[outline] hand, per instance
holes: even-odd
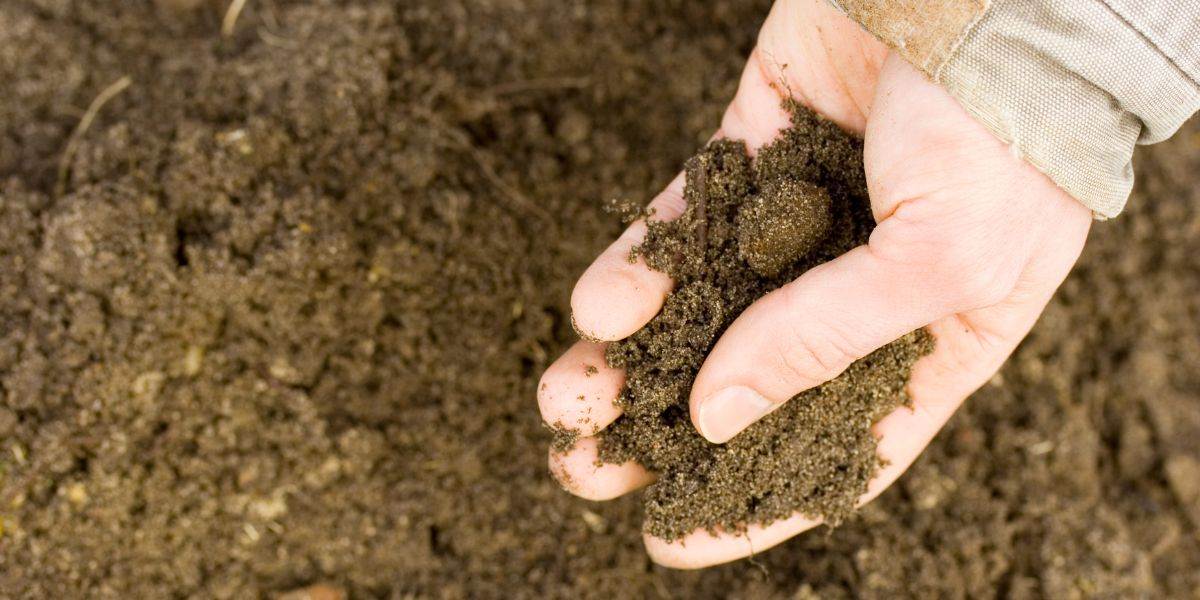
[[[835,377],[853,361],[912,330],[928,325],[937,342],[935,351],[917,362],[908,388],[915,407],[899,409],[876,424],[880,455],[889,461],[872,482],[862,502],[869,501],[899,477],[968,395],[988,380],[1027,333],[1080,254],[1091,222],[1091,213],[972,119],[956,101],[822,0],[779,0],[768,18],[717,135],[744,140],[752,150],[770,141],[788,122],[780,93],[794,98],[865,138],[865,171],[877,226],[867,244],[813,270],[752,304],[723,334],[697,376],[690,397],[691,418],[700,433],[720,444],[800,392]],[[645,235],[645,224],[637,221],[581,276],[572,296],[575,325],[590,340],[614,341],[632,334],[656,314],[673,285],[666,275],[627,261],[631,247]],[[586,341],[576,344],[547,370],[539,387],[539,404],[545,421],[594,435],[620,415],[613,403],[625,380],[622,372],[605,367],[603,343]],[[649,536],[644,540],[651,558],[667,567],[696,568],[740,558],[769,547],[818,524],[798,515],[736,535],[698,531],[672,543]],[[589,499],[611,499],[650,483],[654,476],[636,464],[595,466],[597,439],[584,436],[570,452],[551,454],[551,469],[568,490]],[[683,177],[677,177],[652,203],[658,218],[673,218],[683,212]],[[586,364],[599,368],[599,373],[585,374]]]

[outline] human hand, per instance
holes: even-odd
[[[754,303],[724,332],[696,378],[690,397],[692,422],[707,439],[720,444],[800,392],[835,377],[853,361],[912,330],[927,325],[936,339],[935,351],[916,363],[908,389],[914,408],[900,408],[875,425],[879,455],[887,460],[861,501],[870,501],[901,475],[965,398],[991,377],[1031,327],[1080,254],[1091,220],[1091,213],[977,123],[950,96],[821,0],[779,0],[768,18],[717,136],[745,140],[751,151],[772,140],[789,122],[781,101],[784,93],[865,138],[864,160],[873,213],[878,223],[869,243],[812,270]],[[551,452],[551,470],[567,489],[587,499],[610,499],[649,484],[654,475],[634,463],[596,466],[597,433],[621,414],[613,402],[624,384],[624,373],[604,366],[604,343],[583,340],[548,368],[539,387],[539,406],[547,423],[580,430],[585,436],[567,453]],[[631,248],[645,236],[646,224],[636,221],[588,268],[575,287],[571,304],[576,327],[590,340],[615,341],[631,335],[657,314],[673,284],[666,275],[627,260]],[[818,524],[798,515],[738,534],[694,532],[672,543],[647,535],[646,548],[656,562],[676,568],[697,568],[740,558],[769,547]],[[684,208],[680,175],[651,203],[657,218],[674,219]],[[600,372],[586,374],[585,365],[596,366]]]

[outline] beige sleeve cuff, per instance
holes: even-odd
[[[1133,184],[1132,154],[1135,144],[1158,142],[1172,135],[1200,106],[1200,8],[1193,3],[1170,0],[896,0],[884,3],[877,0],[829,0],[949,91],[974,117],[1102,219],[1115,216],[1122,210]]]

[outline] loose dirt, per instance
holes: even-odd
[[[547,474],[534,386],[542,369],[574,340],[566,301],[575,278],[618,229],[601,207],[608,198],[645,198],[665,183],[712,132],[767,8],[765,2],[627,3],[249,0],[224,37],[227,3],[214,0],[8,0],[0,4],[0,345],[0,597],[268,597],[287,592],[363,598],[730,597],[734,598],[1057,597],[1187,597],[1200,587],[1200,518],[1195,473],[1200,462],[1200,275],[1200,134],[1194,124],[1140,156],[1138,189],[1125,217],[1098,226],[1082,261],[1011,362],[965,406],[902,481],[828,535],[810,533],[748,561],[700,572],[673,572],[650,565],[641,547],[642,503],[636,496],[597,505],[564,494]],[[102,92],[128,76],[131,83],[105,101],[73,144],[72,133]],[[62,156],[73,145],[57,195]]]
[[[685,211],[677,220],[650,220],[645,241],[634,249],[650,267],[670,274],[677,287],[667,298],[661,313],[628,339],[609,345],[608,365],[626,370],[626,386],[618,400],[624,414],[601,435],[600,460],[619,464],[633,459],[659,475],[644,495],[647,531],[666,540],[676,539],[696,529],[740,531],[750,524],[766,524],[799,512],[836,526],[850,514],[880,464],[871,424],[908,400],[903,390],[914,362],[932,348],[932,339],[923,331],[906,336],[855,363],[837,379],[800,395],[722,446],[705,441],[690,423],[688,398],[694,378],[719,336],[749,304],[807,270],[866,242],[874,225],[863,174],[861,143],[811,112],[792,105],[792,124],[752,162],[741,141],[717,140],[686,162]]]

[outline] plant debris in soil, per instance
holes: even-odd
[[[861,142],[810,111],[791,103],[792,124],[752,160],[740,141],[717,140],[686,162],[685,212],[673,221],[649,220],[646,240],[633,250],[652,268],[670,274],[678,287],[666,298],[662,312],[631,337],[608,346],[608,365],[626,370],[626,385],[617,401],[624,413],[601,434],[600,461],[618,463],[634,460],[658,474],[645,493],[646,531],[669,541],[698,529],[734,532],[800,513],[836,526],[850,513],[880,464],[871,424],[907,401],[905,385],[914,362],[932,349],[932,338],[923,329],[906,335],[856,362],[834,380],[798,395],[723,445],[710,443],[696,431],[689,417],[688,398],[695,375],[721,334],[749,304],[809,269],[866,242],[874,225],[863,175]]]

